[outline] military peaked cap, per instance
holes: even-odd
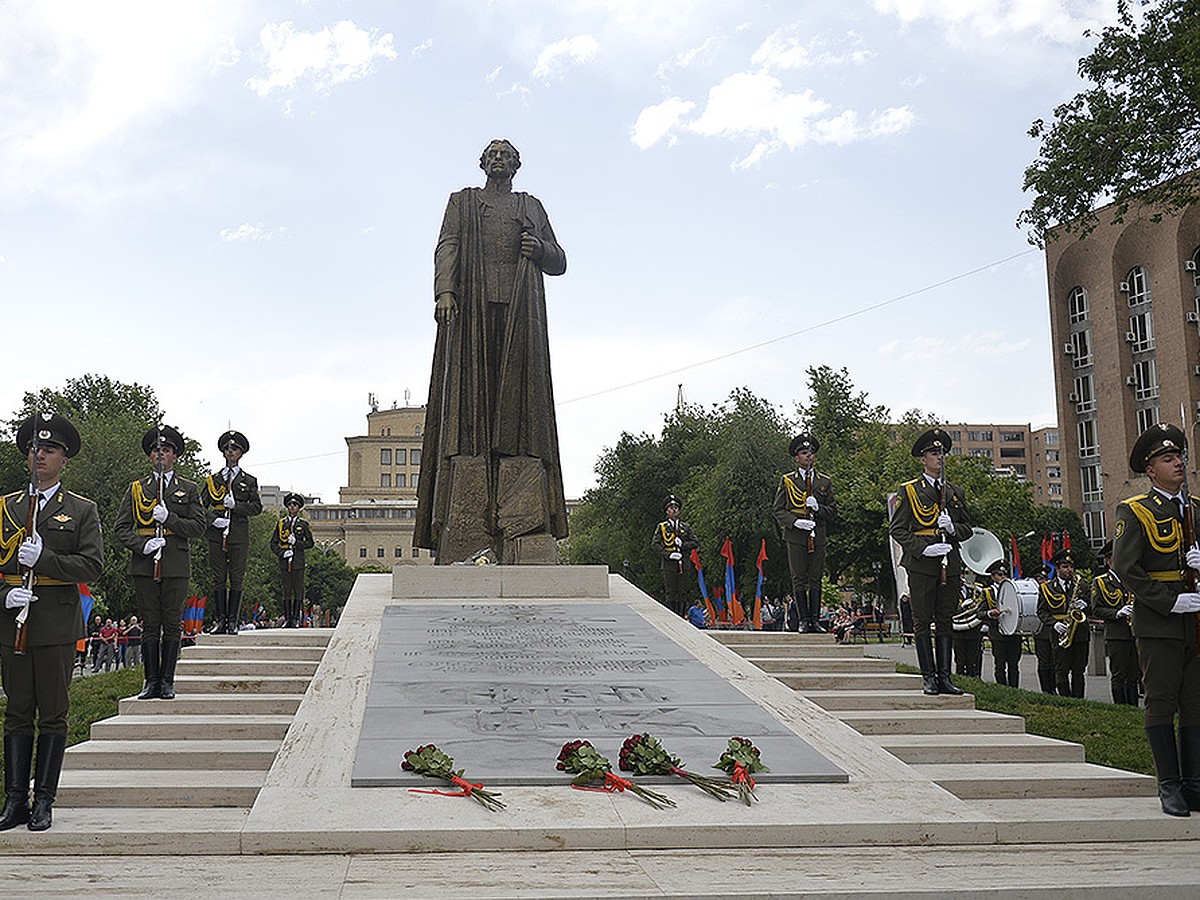
[[[142,448],[147,455],[151,453],[159,442],[161,434],[161,443],[172,447],[177,455],[182,453],[185,448],[185,442],[181,432],[169,425],[161,424],[146,431],[142,439]]]
[[[945,453],[949,452],[952,446],[951,439],[947,432],[939,428],[935,428],[927,431],[918,437],[912,448],[912,455],[917,458],[929,451],[939,449]]]
[[[42,412],[31,416],[22,423],[18,430],[15,441],[18,448],[23,454],[27,453],[36,433],[37,442],[54,444],[62,448],[68,458],[74,457],[79,451],[81,447],[80,435],[71,422],[58,413]]]
[[[222,434],[218,439],[218,450],[223,453],[230,445],[237,446],[243,453],[249,450],[249,442],[245,435],[239,431],[233,430],[229,430]]]
[[[1169,423],[1159,423],[1145,430],[1133,446],[1129,459],[1130,470],[1143,474],[1150,461],[1156,456],[1169,452],[1185,452],[1187,445],[1186,437],[1181,429]]]
[[[789,455],[794,457],[800,450],[807,450],[815,454],[819,449],[819,442],[816,437],[807,432],[798,435],[792,439],[789,445]]]

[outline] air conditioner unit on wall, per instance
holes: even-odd
[[[1193,260],[1187,260],[1184,264],[1184,270],[1187,271],[1193,272],[1197,270],[1196,262]]]
[[[1192,370],[1194,375],[1200,376],[1200,365],[1195,365]]]
[[[1185,318],[1188,323],[1200,323],[1200,313],[1193,311],[1187,313]]]
[[[1138,338],[1135,332],[1129,331],[1131,332],[1126,332],[1125,337],[1126,342],[1131,344],[1137,342]]]
[[[1069,355],[1074,355],[1076,351],[1075,350],[1075,344],[1067,342],[1069,343],[1064,344],[1063,350],[1064,354]]]
[[[1128,386],[1137,386],[1138,382],[1138,379],[1136,375],[1128,375],[1125,380],[1125,384]]]
[[[1067,399],[1069,403],[1075,403],[1079,402],[1079,395],[1076,393],[1069,394]]]
[[[1119,282],[1119,291],[1126,294],[1130,293],[1130,287],[1128,282]]]

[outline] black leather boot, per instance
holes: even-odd
[[[1200,811],[1200,726],[1190,725],[1180,725],[1178,730],[1179,748],[1179,758],[1182,780],[1183,797],[1189,810]]]
[[[52,805],[55,799],[67,743],[67,735],[49,734],[39,734],[37,744],[37,755],[33,802],[27,828],[31,831],[44,831],[50,829],[52,822]]]
[[[161,645],[161,660],[159,697],[164,700],[175,700],[174,677],[180,646],[179,641],[163,641]]]
[[[227,597],[225,589],[214,589],[213,594],[211,608],[211,623],[207,633],[214,634],[220,634],[224,632],[227,603]]]
[[[28,822],[30,817],[29,798],[29,789],[34,740],[34,735],[4,735],[4,772],[6,797],[3,809],[0,813],[0,832]]]
[[[961,695],[965,693],[953,684],[950,676],[951,668],[952,644],[953,639],[952,635],[943,635],[939,634],[936,639],[935,648],[935,655],[937,675],[937,682],[940,694],[955,695]]]
[[[159,648],[160,642],[156,640],[144,640],[142,645],[143,661],[145,673],[145,682],[144,687],[137,699],[141,700],[156,699],[160,697],[160,683]]]
[[[240,609],[243,590],[231,590],[229,595],[225,633],[229,635],[237,635],[240,617]]]
[[[923,692],[927,695],[934,696],[940,693],[939,683],[935,666],[931,635],[927,634],[915,636],[915,645],[917,658],[923,681]]]
[[[1169,815],[1180,817],[1190,816],[1189,808],[1183,793],[1183,783],[1180,773],[1178,750],[1176,744],[1174,724],[1162,724],[1145,728],[1157,775],[1160,801],[1163,812]]]

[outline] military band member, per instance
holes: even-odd
[[[1039,681],[1039,688],[1043,694],[1056,695],[1055,651],[1058,635],[1052,626],[1043,625],[1039,619],[1038,629],[1033,636],[1036,664],[1036,670]],[[1027,570],[1028,576],[1038,582],[1039,592],[1048,579],[1048,572],[1044,563],[1033,563]]]
[[[1101,571],[1091,582],[1091,606],[1093,614],[1105,622],[1104,631],[1105,653],[1109,660],[1111,693],[1114,704],[1139,705],[1141,674],[1131,623],[1133,612],[1133,598],[1111,567],[1113,543],[1109,541],[1100,549]]]
[[[39,492],[36,537],[26,531],[31,496],[29,487],[0,498],[0,600],[0,672],[7,701],[4,722],[4,769],[6,800],[0,816],[0,831],[24,824],[33,832],[51,828],[52,812],[68,736],[69,687],[73,672],[77,641],[85,634],[78,584],[94,581],[102,571],[104,550],[96,504],[63,488],[60,480],[68,460],[80,451],[81,439],[75,427],[60,414],[40,413],[27,419],[18,430],[15,443],[33,467]],[[25,653],[19,655],[14,648],[17,614],[27,606]],[[36,732],[37,753],[32,810],[28,801]],[[33,589],[23,587],[22,569],[33,569]],[[36,430],[37,454],[31,450]]]
[[[973,533],[963,490],[944,481],[944,460],[953,443],[943,429],[931,429],[920,436],[913,445],[912,455],[920,460],[923,471],[919,477],[901,486],[898,497],[899,502],[890,522],[890,533],[903,550],[901,564],[908,573],[917,657],[923,679],[924,694],[963,694],[951,681],[950,673],[954,615],[961,594],[962,566],[959,544]],[[931,635],[931,626],[936,625],[936,646]]]
[[[954,625],[953,645],[954,670],[956,674],[979,678],[982,674],[982,597],[977,594],[973,588],[967,588],[964,584],[964,593]]]
[[[1052,555],[1050,562],[1056,567],[1056,577],[1040,584],[1036,614],[1049,638],[1055,676],[1055,691],[1059,696],[1082,698],[1085,694],[1085,671],[1087,666],[1090,640],[1087,618],[1089,610],[1087,597],[1088,591],[1076,574],[1071,549],[1065,548]],[[1069,641],[1068,646],[1062,646],[1064,641]]]
[[[132,483],[121,506],[113,529],[118,541],[131,551],[129,569],[144,629],[142,642],[145,684],[137,699],[175,699],[174,676],[181,642],[181,616],[190,578],[189,540],[203,535],[208,525],[197,484],[175,474],[176,461],[185,448],[184,437],[172,426],[160,425],[149,429],[142,437],[142,447],[153,469],[149,475]]]
[[[249,518],[261,514],[262,508],[257,479],[240,468],[240,459],[249,448],[248,439],[240,431],[230,430],[218,437],[218,447],[226,459],[226,466],[206,478],[201,493],[209,524],[207,531],[208,557],[213,577],[213,621],[212,634],[237,634],[244,576],[249,553]]]
[[[1014,634],[1006,635],[1000,630],[999,623],[1001,612],[998,602],[998,593],[1001,585],[1010,578],[1009,564],[1002,559],[991,564],[987,570],[991,583],[983,589],[987,617],[989,621],[989,636],[994,662],[994,676],[997,684],[1018,688],[1020,680],[1020,661],[1023,651],[1021,635]]]
[[[652,548],[660,556],[664,590],[663,604],[677,615],[685,616],[688,606],[684,588],[690,583],[690,570],[689,557],[692,550],[698,548],[699,544],[691,525],[679,519],[682,504],[678,497],[672,494],[663,500],[663,508],[666,519],[656,525],[651,541]]]
[[[1189,810],[1200,810],[1200,659],[1197,655],[1197,615],[1200,610],[1200,594],[1190,587],[1187,569],[1200,569],[1200,548],[1184,546],[1183,517],[1190,514],[1194,530],[1200,511],[1200,498],[1184,495],[1186,438],[1179,428],[1162,422],[1146,430],[1135,443],[1128,462],[1132,471],[1149,475],[1151,490],[1118,503],[1114,531],[1113,570],[1134,597],[1132,622],[1146,693],[1144,725],[1157,773],[1162,810],[1172,816],[1189,816]],[[1176,746],[1175,714],[1179,716],[1179,742]]]
[[[836,520],[836,505],[831,478],[814,470],[819,444],[818,439],[807,432],[796,436],[789,444],[789,454],[797,463],[797,469],[782,476],[773,502],[773,515],[783,534],[788,554],[788,562],[798,614],[795,630],[802,632],[825,632],[819,623],[828,526]]]
[[[315,546],[309,522],[299,516],[305,499],[299,493],[290,492],[284,496],[286,514],[280,518],[270,538],[270,549],[278,556],[281,572],[283,597],[282,602],[286,628],[297,628],[301,626],[305,596],[304,574],[305,564],[305,551]]]

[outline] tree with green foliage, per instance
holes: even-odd
[[[1039,157],[1025,170],[1024,189],[1035,194],[1032,204],[1018,216],[1017,225],[1030,228],[1030,241],[1041,247],[1052,228],[1086,235],[1100,223],[1095,206],[1111,202],[1113,222],[1121,222],[1133,205],[1150,211],[1155,220],[1200,200],[1200,64],[1200,0],[1153,0],[1133,6],[1128,0],[1118,0],[1118,24],[1102,30],[1096,48],[1079,62],[1079,75],[1092,85],[1055,109],[1053,123],[1035,120],[1028,134],[1041,142]]]

